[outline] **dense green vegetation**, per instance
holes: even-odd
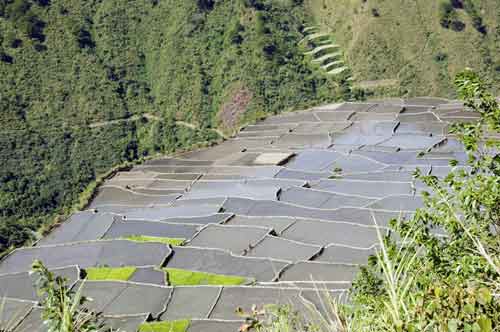
[[[158,1],[154,0],[125,1],[29,0],[3,0],[0,4],[0,250],[19,245],[37,236],[34,232],[58,214],[66,214],[89,184],[114,165],[157,153],[166,153],[216,139],[218,135],[209,129],[219,127],[229,133],[241,123],[269,114],[343,97],[349,92],[335,81],[311,70],[306,64],[297,47],[303,23],[306,19],[301,1],[281,0]]]
[[[488,34],[488,28],[483,22],[481,15],[477,9],[477,7],[472,0],[445,0],[440,3],[440,24],[445,28],[450,28],[456,31],[461,31],[465,29],[466,24],[460,20],[457,10],[462,9],[469,15],[473,27],[480,33],[484,35]]]
[[[496,0],[421,0],[417,1],[357,0],[346,1],[332,0],[305,0],[306,8],[312,15],[322,30],[330,31],[336,37],[336,41],[345,52],[348,66],[352,69],[356,84],[367,89],[374,94],[380,95],[405,96],[425,95],[429,96],[454,97],[455,91],[451,83],[455,75],[466,67],[472,68],[493,84],[494,93],[498,94],[500,87],[500,2]]]

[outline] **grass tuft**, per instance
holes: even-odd
[[[100,267],[96,268],[90,268],[86,269],[87,277],[88,280],[97,280],[95,281],[104,280],[118,280],[125,281],[129,279],[137,269],[134,267],[122,267],[118,268]]]
[[[167,280],[171,286],[192,285],[240,285],[246,282],[248,280],[246,278],[237,276],[231,276],[207,273],[180,269],[170,268],[165,268],[167,275]]]
[[[189,326],[190,322],[189,320],[176,320],[174,321],[153,322],[143,323],[139,328],[139,332],[186,332]]]
[[[132,236],[128,236],[124,237],[124,239],[137,242],[154,242],[161,243],[174,246],[181,246],[185,242],[185,238],[178,238],[156,237],[152,236],[136,235],[130,235]]]

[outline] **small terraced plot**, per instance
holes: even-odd
[[[139,328],[139,332],[186,332],[189,326],[190,322],[189,320],[179,320],[177,321],[150,322],[141,324]]]
[[[171,268],[165,268],[167,275],[167,280],[170,286],[175,286],[198,285],[239,285],[248,282],[247,278],[236,276],[231,276],[208,273]]]
[[[240,133],[216,146],[150,161],[118,174],[104,183],[88,210],[77,212],[34,246],[15,250],[0,261],[0,295],[9,298],[6,307],[8,316],[16,309],[23,313],[17,332],[43,332],[32,277],[28,272],[34,259],[39,259],[57,275],[66,277],[71,285],[93,300],[87,304],[89,308],[103,314],[106,322],[127,332],[237,332],[245,321],[235,312],[238,307],[245,311],[267,304],[293,305],[299,310],[304,310],[304,300],[322,311],[322,301],[315,290],[320,283],[332,297],[341,298],[352,283],[360,269],[376,251],[379,243],[377,230],[386,235],[390,219],[406,219],[424,204],[420,195],[425,185],[414,180],[413,173],[417,166],[425,174],[444,176],[450,169],[449,160],[457,160],[460,168],[466,159],[462,146],[448,134],[450,121],[473,121],[476,117],[458,104],[439,99],[417,98],[409,101],[394,99],[379,102],[334,104],[271,117],[246,127]]]
[[[88,280],[92,280],[96,281],[103,280],[120,280],[124,281],[128,280],[133,275],[136,270],[135,267],[109,268],[105,267],[101,267],[97,268],[90,268],[86,269],[86,276]]]

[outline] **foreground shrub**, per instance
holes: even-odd
[[[36,274],[37,278],[36,285],[37,292],[40,298],[40,304],[43,309],[41,318],[48,332],[106,332],[111,330],[105,327],[99,315],[85,308],[84,305],[89,299],[81,295],[81,287],[76,291],[67,285],[67,280],[52,273],[39,261],[34,261],[32,268],[32,273]]]

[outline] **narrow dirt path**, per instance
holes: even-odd
[[[160,117],[156,115],[148,113],[138,115],[134,115],[128,118],[118,119],[106,121],[97,122],[89,124],[89,128],[99,128],[107,126],[114,125],[122,123],[136,121],[142,118],[145,118],[151,121],[163,121]],[[179,126],[183,126],[189,128],[193,130],[201,130],[199,126],[195,124],[184,121],[176,121],[175,124]],[[211,128],[207,129],[214,132],[220,136],[220,137],[227,138],[225,134],[220,130],[216,128]]]

